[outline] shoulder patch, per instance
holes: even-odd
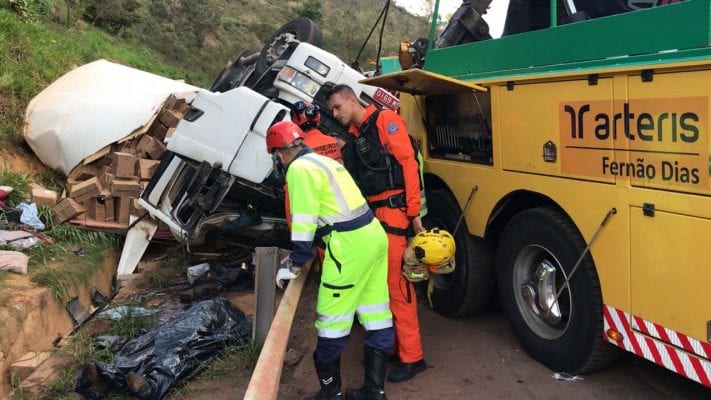
[[[387,126],[387,130],[388,134],[393,135],[397,133],[399,129],[397,123],[391,122],[393,123],[388,124]]]

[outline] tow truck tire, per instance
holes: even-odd
[[[214,92],[224,92],[234,88],[237,84],[237,82],[244,80],[242,75],[248,72],[250,68],[250,65],[244,65],[239,62],[243,57],[245,58],[259,53],[262,46],[258,43],[253,43],[239,55],[236,58],[232,63],[227,65],[221,72],[212,84],[210,90]]]
[[[557,304],[558,309],[546,314],[552,301],[539,308],[539,299],[547,294],[553,298],[563,284],[586,247],[585,241],[572,221],[559,210],[548,207],[539,207],[522,212],[509,221],[502,234],[497,252],[498,286],[501,303],[515,334],[532,357],[554,371],[575,374],[591,372],[605,367],[614,361],[620,353],[603,339],[603,306],[600,285],[593,259],[588,252],[569,282],[569,288],[563,290]]]
[[[274,60],[270,59],[270,52],[273,57],[275,53],[280,53],[276,47],[280,46],[279,37],[285,33],[292,33],[300,42],[307,42],[319,47],[323,47],[323,36],[322,32],[316,23],[310,19],[305,17],[300,17],[290,21],[285,24],[268,39],[262,49],[255,68],[255,74],[258,78],[270,67]]]
[[[429,279],[434,279],[434,287],[431,297],[433,309],[440,314],[450,317],[460,317],[474,314],[483,310],[491,303],[495,290],[495,281],[494,254],[489,244],[483,239],[471,236],[468,231],[464,220],[456,233],[454,231],[461,213],[460,207],[452,195],[445,189],[438,189],[427,192],[428,213],[423,222],[427,228],[439,227],[447,230],[454,235],[457,250],[455,255],[456,267],[454,273],[443,275],[431,275]]]

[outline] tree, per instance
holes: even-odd
[[[306,17],[316,22],[320,22],[323,16],[322,9],[322,0],[304,0],[302,4],[298,7],[297,7],[296,11],[299,16]]]

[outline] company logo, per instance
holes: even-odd
[[[709,183],[708,108],[708,97],[688,97],[684,98],[650,99],[631,99],[627,102],[603,100],[587,102],[577,101],[561,102],[559,106],[559,122],[562,151],[562,173],[608,178],[629,178],[633,184],[654,187],[680,186],[697,189],[708,189]]]

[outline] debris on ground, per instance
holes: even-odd
[[[16,247],[20,249],[27,249],[32,247],[40,243],[40,240],[34,233],[21,230],[0,230],[0,245],[6,245]]]
[[[100,316],[108,318],[112,320],[117,321],[125,318],[134,317],[145,317],[152,316],[160,311],[156,309],[149,309],[141,307],[133,306],[128,306],[124,305],[107,310],[102,312]]]
[[[189,267],[186,272],[188,283],[193,286],[199,279],[206,277],[210,269],[210,263],[202,263]]]
[[[574,381],[581,381],[585,379],[577,375],[574,375],[576,376],[563,372],[557,372],[552,375],[553,379],[565,381],[569,382]]]
[[[29,258],[28,256],[21,252],[16,251],[12,251],[0,250],[0,270],[3,270],[13,272],[20,274],[27,274]]]
[[[38,231],[43,231],[46,227],[39,217],[39,214],[37,206],[35,203],[27,204],[29,203],[21,203],[17,205],[18,209],[22,211],[20,219],[21,223],[29,226]]]
[[[163,399],[170,389],[180,381],[189,378],[230,347],[247,346],[251,337],[252,321],[242,312],[225,299],[219,298],[197,303],[173,320],[149,332],[127,342],[110,363],[91,362],[84,366],[81,376],[77,380],[76,391],[89,399],[100,398],[113,390],[147,399]]]

